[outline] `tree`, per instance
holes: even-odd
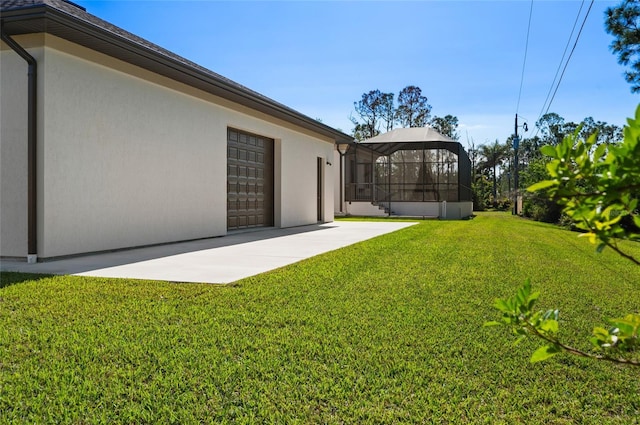
[[[479,152],[483,159],[479,164],[479,169],[492,169],[493,194],[494,203],[497,199],[497,168],[500,167],[509,156],[510,149],[508,145],[502,145],[496,140],[493,144],[480,146]]]
[[[539,129],[542,135],[543,141],[548,144],[555,145],[562,141],[565,134],[565,120],[556,113],[546,113],[535,124]]]
[[[533,220],[550,223],[562,223],[562,207],[553,199],[551,199],[539,193],[531,193],[525,192],[523,195],[523,202],[522,215]],[[546,167],[549,161],[549,157],[540,156],[531,160],[527,165],[520,173],[520,181],[523,187],[527,187],[545,179],[547,175],[547,171]]]
[[[596,124],[597,128],[598,139],[600,143],[617,143],[623,140],[623,129],[615,125],[602,122],[598,121]]]
[[[537,136],[520,140],[519,150],[519,159],[522,165],[523,164],[525,168],[532,162],[542,157],[542,154],[540,153],[540,149],[544,144],[541,138]],[[531,184],[536,183],[532,182]]]
[[[374,137],[380,133],[379,127],[381,123],[385,118],[385,110],[386,104],[385,102],[389,95],[393,98],[393,94],[385,94],[376,89],[363,94],[361,100],[353,103],[356,112],[364,122],[360,123],[355,117],[349,117],[355,126],[354,131],[354,136],[358,136],[366,139]]]
[[[406,86],[398,95],[398,107],[394,107],[394,93],[384,93],[379,90],[373,90],[363,94],[361,100],[354,102],[354,109],[359,117],[349,117],[355,127],[352,131],[353,137],[360,141],[377,136],[383,130],[387,132],[393,130],[395,124],[399,123],[404,127],[422,127],[430,124],[439,132],[455,140],[459,140],[458,127],[458,118],[452,115],[447,115],[443,117],[435,117],[430,121],[431,106],[427,102],[427,98],[423,96],[420,88],[415,86]]]
[[[475,142],[473,138],[469,139],[468,134],[467,135],[467,151],[469,158],[471,162],[472,177],[472,181],[475,181],[476,166],[478,158],[479,153],[476,147]]]
[[[382,93],[381,100],[381,104],[380,109],[382,122],[383,120],[385,124],[385,128],[387,132],[393,130],[395,120],[394,93]]]
[[[596,121],[591,117],[586,117],[581,124],[580,137],[585,140],[588,139],[591,135],[596,134],[596,145],[603,143],[613,143],[621,141],[622,137],[622,129],[615,125],[610,125],[605,122],[600,121]]]
[[[598,253],[608,247],[640,267],[640,260],[619,247],[618,241],[623,239],[640,241],[640,212],[638,208],[640,197],[640,105],[633,119],[628,119],[628,125],[624,129],[624,140],[618,144],[598,144],[597,133],[590,135],[586,140],[580,139],[580,127],[556,146],[549,145],[542,148],[542,153],[552,159],[547,165],[548,178],[528,188],[529,191],[542,191],[563,206],[563,211],[596,247]],[[532,291],[528,280],[515,296],[496,300],[494,306],[503,314],[500,321],[490,322],[485,325],[508,325],[522,336],[531,335],[544,340],[546,344],[534,352],[531,358],[532,362],[540,361],[562,352],[585,357],[640,367],[640,314],[632,313],[619,318],[609,320],[609,328],[594,327],[590,341],[595,352],[579,349],[563,343],[557,335],[559,327],[559,310],[537,311],[533,310],[539,294]]]
[[[368,127],[364,125],[359,123],[355,123],[355,127],[352,131],[352,135],[354,139],[360,142],[368,138],[372,137],[369,132],[369,128]]]
[[[546,172],[546,165],[550,159],[539,151],[543,144],[556,145],[567,136],[579,131],[579,137],[586,140],[592,135],[596,135],[596,145],[619,142],[621,138],[622,131],[619,127],[600,121],[596,121],[591,117],[585,118],[580,125],[573,122],[565,122],[564,118],[555,113],[547,113],[536,124],[543,138],[536,137],[522,140],[520,147],[520,157],[524,166],[521,173],[521,183],[525,186],[534,184],[541,180]],[[562,214],[562,209],[555,201],[537,193],[524,195],[523,215],[538,221],[554,223],[564,222],[565,218]]]
[[[431,107],[428,103],[427,97],[423,96],[420,87],[410,85],[401,90],[398,96],[398,106],[396,110],[396,118],[398,123],[404,127],[424,127],[429,121]]]
[[[481,211],[485,209],[490,200],[491,188],[487,189],[486,181],[483,178],[482,174],[478,172],[479,150],[476,146],[475,141],[467,136],[467,151],[471,164],[472,179],[471,183],[473,206],[474,210]]]
[[[635,93],[640,91],[640,3],[636,0],[625,0],[615,7],[611,7],[606,10],[606,16],[605,25],[607,32],[616,37],[609,48],[618,56],[618,61],[621,65],[630,66],[630,70],[625,72],[625,79],[632,85],[631,91]]]
[[[492,194],[493,191],[490,173],[486,170],[481,170],[475,174],[472,184],[472,195],[474,210],[481,211],[494,206],[495,200]]]
[[[622,129],[615,125],[611,125],[601,121],[596,121],[591,117],[587,117],[579,124],[572,122],[566,122],[564,118],[555,113],[547,113],[540,118],[535,124],[539,129],[542,136],[541,142],[552,145],[556,145],[561,142],[566,135],[573,134],[580,126],[580,137],[585,140],[593,134],[597,134],[596,143],[608,143],[617,142],[622,139]]]
[[[451,115],[447,115],[443,117],[434,117],[431,121],[430,125],[437,131],[441,134],[449,137],[455,140],[459,140],[459,134],[457,133],[458,123],[458,118]]]

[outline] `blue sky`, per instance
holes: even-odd
[[[543,108],[582,1],[534,1],[520,106],[518,100],[531,2],[527,0],[495,1],[320,1],[227,1],[75,0],[93,14],[303,113],[350,134],[353,126],[348,117],[354,113],[353,104],[366,92],[375,89],[396,94],[407,85],[418,85],[433,107],[434,116],[455,115],[459,118],[461,139],[465,145],[467,137],[479,145],[496,139],[502,142],[512,133],[516,111],[530,125],[529,136]],[[604,30],[604,11],[619,2],[595,1],[549,112],[556,112],[569,121],[578,122],[588,116],[617,125],[624,125],[626,117],[631,116],[640,100],[623,78],[624,69],[608,48],[613,38]],[[585,1],[579,19],[577,32],[590,2]]]

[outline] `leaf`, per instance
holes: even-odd
[[[557,322],[559,315],[559,310],[557,309],[553,310],[548,310],[548,311],[544,313],[543,318],[545,320],[550,320],[548,319],[556,320]]]
[[[538,291],[535,292],[529,295],[528,300],[528,302],[527,306],[528,310],[532,310],[532,309],[540,295],[540,292]]]
[[[525,306],[525,302],[528,297],[529,294],[526,286],[525,286],[517,290],[516,296],[517,304],[521,311]]]
[[[640,315],[638,314],[629,314],[625,316],[623,320],[627,321],[626,322],[631,324],[636,328],[640,327]]]
[[[552,157],[557,157],[557,153],[556,148],[550,145],[544,145],[540,150],[540,152],[544,155]]]
[[[532,185],[527,188],[527,191],[531,192],[535,192],[541,190],[557,185],[557,180],[546,180],[539,182]]]
[[[615,319],[609,321],[611,325],[618,329],[618,332],[609,332],[613,334],[619,333],[622,335],[627,336],[631,336],[633,333],[634,328],[633,324],[628,322],[623,319]]]
[[[542,322],[542,323],[539,328],[546,332],[553,334],[557,333],[558,331],[559,326],[557,321],[549,319]]]
[[[513,348],[514,347],[518,345],[525,339],[527,335],[525,334],[522,335],[512,343]]]
[[[605,144],[600,144],[596,149],[593,156],[593,161],[596,162],[603,156],[606,151],[607,147]]]
[[[592,244],[596,244],[598,239],[598,237],[596,233],[590,232],[586,232],[588,233],[582,233],[577,237],[586,237],[588,238],[590,243]]]
[[[600,348],[605,344],[609,342],[611,336],[608,330],[601,327],[595,327],[592,332],[593,336],[590,340],[595,347]]]
[[[532,355],[529,362],[534,363],[543,361],[561,352],[562,350],[560,347],[554,344],[550,344],[537,349]]]
[[[503,312],[506,313],[510,313],[513,311],[512,310],[508,304],[504,299],[496,299],[493,306],[498,310]]]

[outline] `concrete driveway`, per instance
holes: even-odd
[[[0,270],[35,273],[142,279],[182,282],[227,283],[268,271],[314,256],[413,225],[408,222],[349,222],[343,221],[284,229],[268,229],[248,232],[234,233],[221,237],[70,258],[34,264],[7,261],[0,264]]]

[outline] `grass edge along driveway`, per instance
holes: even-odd
[[[511,346],[512,336],[481,325],[498,314],[491,307],[494,298],[511,294],[528,276],[541,295],[540,308],[560,307],[563,332],[570,342],[584,347],[590,330],[608,318],[640,308],[640,269],[607,250],[601,255],[575,233],[497,213],[487,213],[468,221],[430,221],[225,286],[62,276],[52,277],[2,273],[0,308],[0,423],[586,423],[638,423],[640,412],[640,377],[637,370],[563,356],[534,367],[527,362],[536,341]],[[627,247],[640,255],[637,244]]]

